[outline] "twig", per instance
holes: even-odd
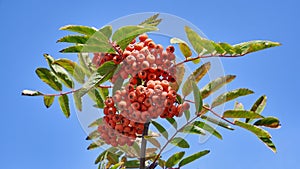
[[[142,136],[141,150],[140,159],[140,169],[145,169],[146,154],[147,140],[143,137],[148,135],[149,126],[150,122],[148,122],[144,124],[144,128]]]
[[[206,106],[203,106],[203,108],[209,111],[215,115],[216,116],[229,123],[233,125],[236,125],[234,123],[221,116],[210,108]]]
[[[204,58],[220,57],[232,58],[244,56],[246,54],[238,55],[225,55],[219,54],[217,55],[200,55],[194,58],[190,58],[176,64],[175,67],[188,62],[199,59]]]

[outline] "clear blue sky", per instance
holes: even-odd
[[[233,132],[221,130],[225,139],[221,141],[213,138],[203,145],[194,144],[196,148],[187,152],[204,149],[210,149],[212,153],[190,166],[191,168],[212,169],[222,168],[229,169],[244,169],[263,168],[268,169],[297,168],[299,164],[299,121],[300,117],[298,108],[300,80],[299,76],[300,60],[298,55],[299,41],[299,10],[300,2],[296,0],[275,1],[267,0],[263,1],[259,0],[245,1],[236,0],[228,1],[221,0],[193,1],[163,0],[141,1],[103,1],[95,0],[81,1],[77,0],[60,1],[56,0],[48,1],[29,0],[25,1],[5,0],[0,0],[0,16],[1,24],[0,28],[1,74],[1,110],[0,126],[1,130],[0,149],[0,168],[7,169],[91,169],[96,167],[93,163],[99,151],[86,151],[89,142],[84,140],[86,136],[74,113],[69,120],[64,118],[57,104],[49,109],[43,108],[42,98],[31,98],[21,97],[20,92],[25,88],[49,90],[36,76],[34,71],[37,66],[46,66],[42,54],[47,52],[58,57],[65,57],[57,52],[63,47],[54,42],[66,32],[58,31],[59,27],[68,24],[78,24],[98,27],[122,16],[138,12],[164,12],[174,14],[190,21],[201,29],[210,39],[232,43],[255,39],[267,39],[281,42],[283,46],[249,55],[243,58],[235,59],[222,59],[226,74],[235,74],[239,77],[228,88],[248,87],[256,91],[256,95],[250,97],[247,107],[258,97],[263,94],[268,95],[268,104],[264,114],[278,116],[282,121],[282,129],[271,131],[279,152],[275,155],[270,151],[250,133],[242,130],[237,130]]]

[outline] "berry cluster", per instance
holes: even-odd
[[[142,134],[144,129],[144,124],[133,121],[126,118],[122,115],[117,113],[117,109],[113,100],[110,96],[109,98],[106,99],[105,104],[104,111],[103,124],[99,125],[98,130],[101,134],[101,138],[108,144],[110,144],[113,146],[123,146],[126,144],[130,146],[132,145],[135,139],[137,134]]]
[[[173,46],[169,46],[164,50],[163,46],[159,44],[155,44],[152,39],[148,38],[149,37],[145,34],[139,36],[139,43],[133,43],[129,44],[123,53],[124,60],[120,63],[122,68],[116,73],[112,79],[112,83],[114,83],[117,77],[121,76],[124,80],[130,76],[132,77],[144,70],[148,69],[157,70],[163,70],[169,72],[169,74],[174,75],[175,73],[175,67],[172,67],[175,61],[175,57],[174,53],[175,49]]]
[[[164,118],[181,117],[184,111],[189,109],[190,105],[186,102],[180,104],[177,100],[177,94],[176,90],[172,89],[171,84],[176,82],[175,76],[176,72],[176,68],[173,66],[175,62],[174,47],[169,45],[165,50],[161,44],[156,44],[145,34],[139,36],[139,42],[133,41],[123,52],[117,47],[114,48],[118,49],[116,54],[102,53],[96,53],[93,62],[97,66],[99,66],[105,62],[113,60],[115,63],[120,65],[119,71],[112,77],[111,82],[115,83],[118,78],[127,79],[129,78],[128,84],[124,87],[114,93],[113,97],[108,97],[105,102],[103,124],[98,127],[102,139],[108,144],[115,146],[132,145],[137,136],[143,134],[144,124],[159,117]]]

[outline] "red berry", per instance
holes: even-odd
[[[110,107],[114,106],[114,102],[112,98],[110,97],[105,100],[105,105],[109,107]]]
[[[166,49],[167,52],[173,53],[175,50],[174,46],[168,46]]]

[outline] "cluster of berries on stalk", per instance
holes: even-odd
[[[159,44],[156,44],[145,34],[139,36],[139,42],[134,41],[129,44],[123,52],[117,45],[115,48],[117,54],[101,53],[94,54],[93,62],[96,66],[100,66],[105,62],[113,60],[115,63],[120,65],[119,71],[112,77],[111,81],[114,85],[118,78],[129,79],[127,84],[121,89],[116,91],[112,97],[108,97],[105,102],[103,124],[98,127],[102,139],[108,144],[115,146],[132,145],[137,136],[143,135],[144,124],[159,117],[164,118],[181,117],[184,111],[188,110],[190,105],[186,102],[180,104],[176,97],[180,97],[170,84],[176,83],[175,74],[176,76],[175,57],[174,52],[175,48],[173,46],[169,46],[164,50],[163,46]]]

